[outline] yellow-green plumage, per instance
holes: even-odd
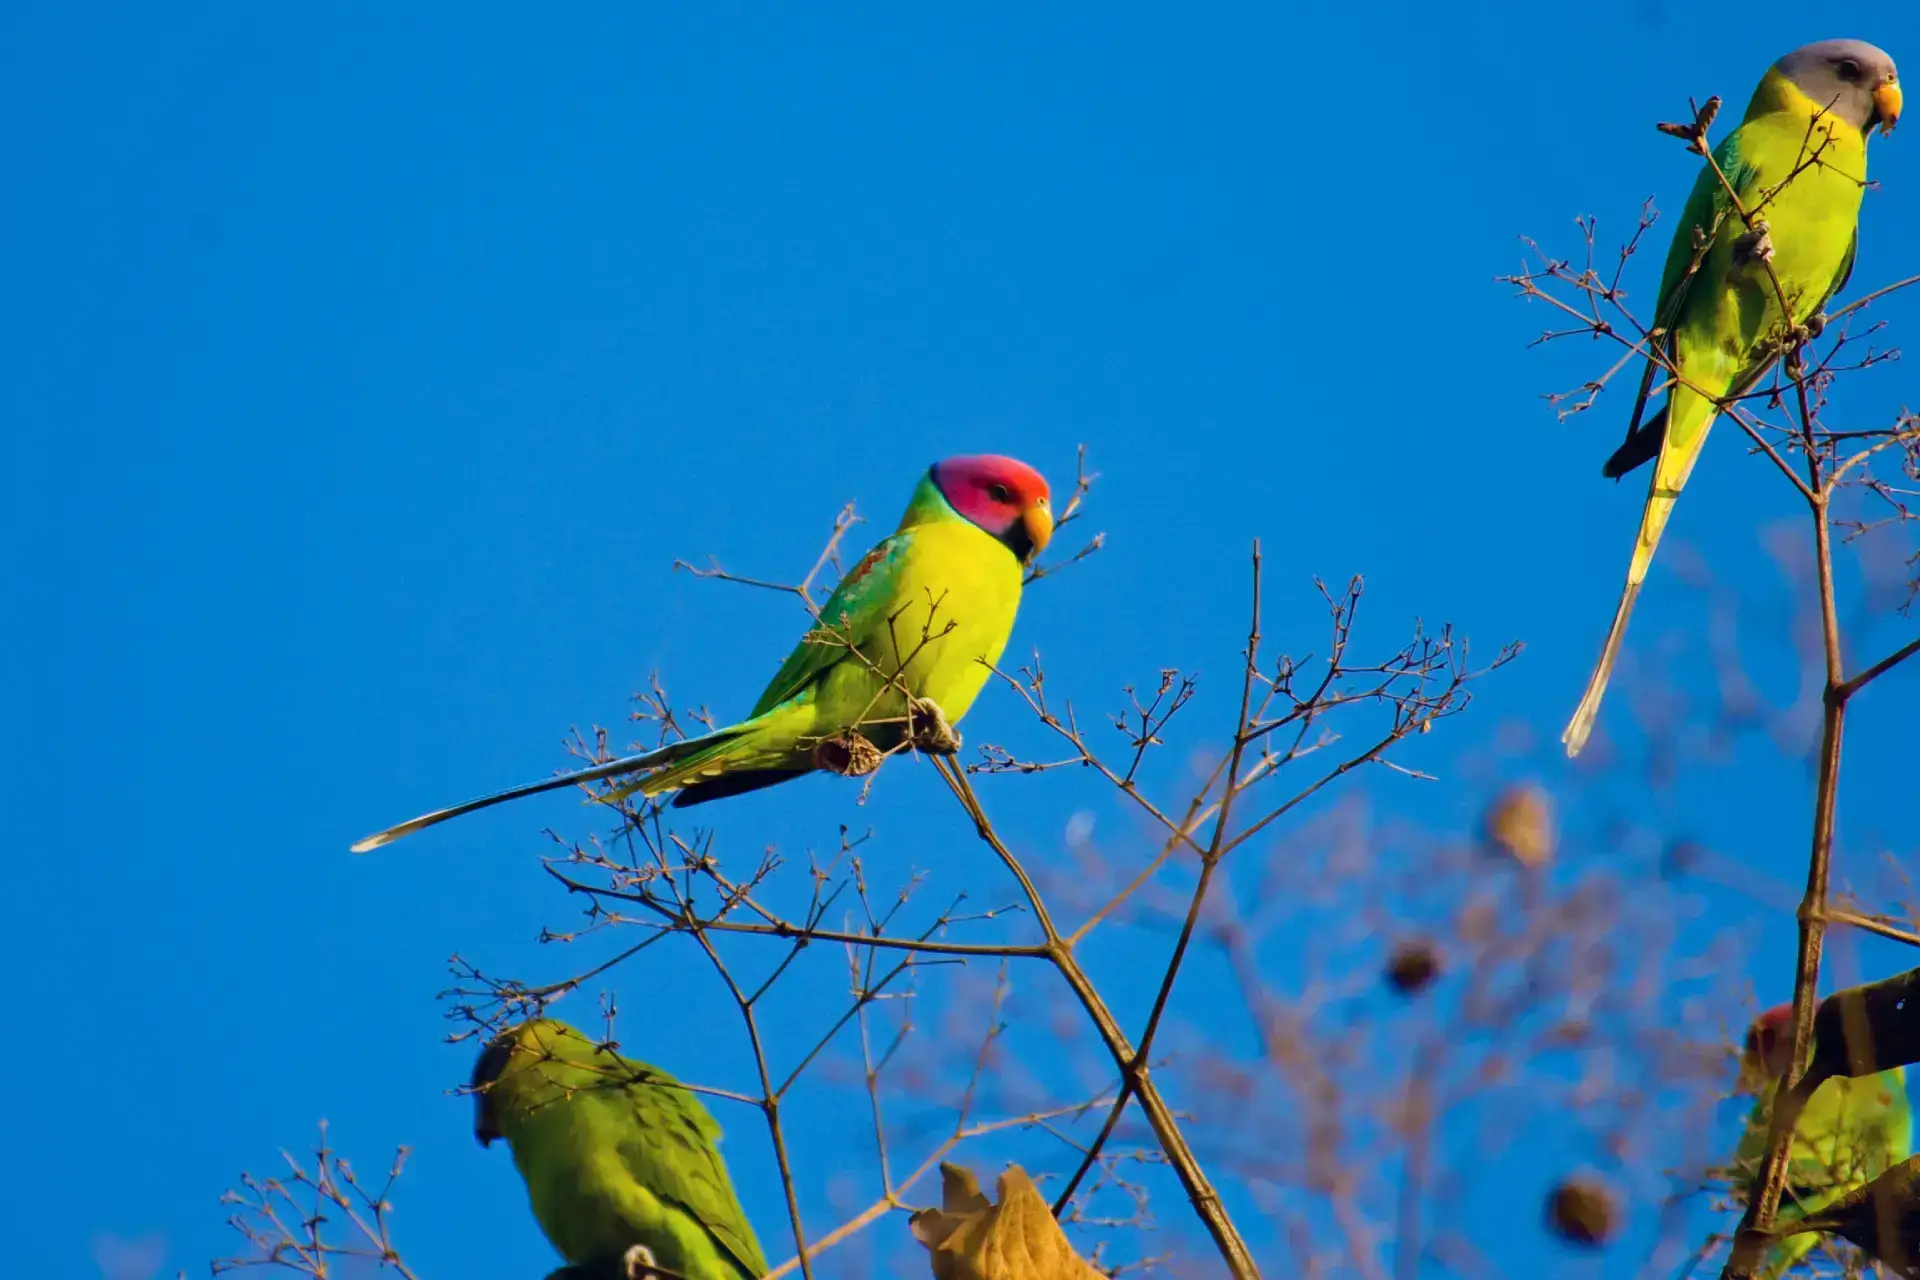
[[[1670,245],[1654,322],[1668,359],[1678,371],[1663,411],[1634,433],[1606,465],[1605,474],[1616,477],[1652,458],[1655,462],[1626,581],[1603,651],[1562,739],[1570,756],[1578,754],[1590,734],[1640,588],[1680,491],[1687,483],[1722,404],[1751,392],[1777,360],[1786,317],[1797,327],[1817,315],[1850,274],[1866,171],[1866,136],[1873,122],[1890,127],[1900,102],[1890,58],[1860,41],[1830,41],[1790,53],[1764,75],[1739,126],[1714,149],[1714,165],[1703,166]],[[1765,239],[1741,217],[1742,212],[1765,221]],[[1699,256],[1695,235],[1705,237],[1706,251]],[[1840,80],[1842,66],[1859,74]],[[1802,85],[1816,85],[1818,101]],[[1891,115],[1875,114],[1888,103]]]
[[[1862,1077],[1829,1079],[1817,1088],[1797,1121],[1791,1148],[1787,1187],[1779,1206],[1778,1221],[1788,1223],[1814,1213],[1912,1155],[1912,1115],[1902,1068]],[[1774,1084],[1767,1082],[1751,1112],[1734,1158],[1734,1176],[1750,1185],[1766,1154]],[[1763,1275],[1770,1280],[1788,1270],[1820,1242],[1816,1233],[1788,1236],[1770,1250]]]
[[[525,1182],[535,1217],[552,1245],[570,1264],[599,1264],[621,1259],[634,1244],[646,1247],[655,1262],[694,1280],[751,1280],[769,1269],[716,1148],[722,1132],[697,1097],[664,1072],[621,1056],[563,1022],[543,1018],[520,1026],[491,1043],[475,1068],[476,1134],[483,1144],[504,1137]]]

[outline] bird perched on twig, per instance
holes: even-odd
[[[1727,403],[1751,393],[1782,353],[1782,332],[1805,334],[1850,276],[1855,257],[1869,133],[1891,131],[1903,106],[1897,71],[1889,54],[1860,40],[1828,40],[1804,46],[1779,59],[1762,77],[1741,123],[1714,148],[1681,214],[1667,257],[1649,339],[1660,353],[1650,356],[1625,441],[1603,466],[1603,475],[1615,479],[1651,460],[1655,463],[1625,584],[1604,648],[1562,739],[1569,756],[1577,756],[1590,735],[1637,596],[1675,502],[1699,457],[1710,427]],[[1668,388],[1666,407],[1641,423],[1657,368]]]
[[[1009,639],[1021,597],[1024,567],[1048,544],[1054,525],[1047,482],[1035,469],[1011,458],[987,455],[951,458],[933,465],[918,484],[896,531],[878,544],[842,578],[811,628],[783,663],[745,721],[711,733],[435,811],[362,839],[352,849],[362,853],[451,818],[518,798],[598,779],[638,775],[607,799],[637,792],[650,797],[677,790],[675,805],[696,804],[777,784],[824,766],[846,774],[871,771],[882,755],[906,745],[949,754],[960,746],[952,727],[972,705]]]

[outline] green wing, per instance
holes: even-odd
[[[821,642],[803,638],[781,665],[748,717],[758,717],[795,696],[847,654],[847,640],[858,646],[871,638],[893,610],[900,571],[911,543],[911,530],[902,530],[882,540],[843,577],[821,610],[819,622],[808,634],[829,629],[837,639]]]
[[[1701,252],[1699,268],[1690,272],[1696,254],[1695,231],[1714,238],[1742,234],[1745,229],[1713,167],[1702,165],[1669,245],[1651,327],[1665,331],[1653,341],[1659,342],[1668,365],[1678,360],[1676,331],[1684,325],[1689,301],[1699,295],[1698,289],[1716,290],[1724,286],[1724,279],[1701,284],[1702,277],[1714,269],[1707,252]],[[1630,421],[1630,435],[1603,466],[1602,475],[1616,479],[1659,456],[1668,425],[1665,408],[1643,419],[1644,406],[1654,382],[1662,376],[1663,365],[1651,357]],[[1715,148],[1714,159],[1745,205],[1757,197],[1761,185],[1758,168],[1742,156],[1742,131],[1736,128]],[[1747,371],[1746,377],[1753,380],[1771,363],[1770,359]]]
[[[1702,164],[1669,245],[1651,327],[1664,332],[1656,339],[1669,365],[1677,359],[1676,334],[1702,275],[1712,268],[1706,253],[1702,251],[1699,269],[1690,272],[1696,252],[1695,231],[1711,236],[1728,233],[1727,223],[1740,221],[1713,167]],[[1602,475],[1616,479],[1659,456],[1667,427],[1666,409],[1643,419],[1646,400],[1656,380],[1662,376],[1662,363],[1651,356],[1629,422],[1629,435],[1603,466]],[[1757,184],[1758,170],[1741,156],[1741,130],[1735,129],[1715,149],[1714,158],[1744,203]],[[1732,235],[1744,229],[1735,226]]]
[[[722,1130],[696,1096],[665,1072],[622,1058],[622,1063],[637,1078],[660,1083],[630,1083],[625,1089],[631,1103],[633,1124],[624,1125],[618,1146],[622,1160],[637,1181],[696,1220],[712,1239],[718,1256],[736,1265],[743,1277],[757,1278],[769,1270],[717,1149]]]
[[[1687,273],[1695,255],[1694,228],[1710,237],[1725,233],[1732,222],[1734,235],[1744,230],[1724,188],[1712,166],[1702,165],[1670,243],[1655,311],[1654,326],[1672,330],[1701,271]],[[1741,156],[1741,130],[1735,129],[1714,150],[1714,160],[1745,204],[1755,188],[1759,171]],[[1702,272],[1707,267],[1703,253]]]

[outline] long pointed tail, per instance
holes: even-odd
[[[626,757],[500,792],[425,814],[372,835],[354,844],[350,851],[364,853],[391,843],[405,836],[460,816],[513,800],[583,783],[658,767],[683,758],[692,750],[709,743],[708,737],[670,744],[654,751]]]
[[[1589,739],[1637,598],[1680,492],[1697,461],[1716,410],[1712,402],[1683,387],[1676,390],[1661,442],[1625,583],[1607,638],[1582,698],[1561,737],[1569,757],[1576,757]],[[1681,429],[1670,429],[1676,412]]]
[[[1581,701],[1561,737],[1569,757],[1576,757],[1585,746],[1594,725],[1614,665],[1617,658],[1640,587],[1640,583],[1629,580],[1623,591],[1601,655],[1591,674]]]

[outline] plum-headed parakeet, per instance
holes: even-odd
[[[477,1062],[471,1082],[476,1102],[475,1135],[483,1146],[505,1137],[526,1185],[535,1217],[552,1245],[572,1265],[603,1267],[617,1262],[638,1244],[658,1264],[692,1280],[755,1280],[769,1270],[716,1147],[722,1132],[698,1098],[667,1073],[623,1057],[564,1022],[540,1018],[508,1031],[490,1043]]]
[[[816,751],[851,730],[884,753],[910,742],[935,750],[956,748],[951,728],[973,704],[1009,638],[1021,596],[1024,568],[1046,545],[1054,528],[1048,484],[1038,472],[1013,458],[969,455],[935,463],[920,481],[895,532],[878,544],[844,576],[821,611],[819,622],[788,655],[746,720],[716,732],[429,813],[362,840],[352,848],[361,853],[456,816],[524,796],[616,775],[643,775],[621,792],[651,796],[678,790],[675,805],[695,804],[783,782],[820,767]]]
[[[1783,1225],[1814,1213],[1912,1155],[1912,1112],[1902,1067],[1856,1078],[1835,1077],[1817,1086],[1795,1125],[1786,1187],[1776,1216]],[[1759,1014],[1746,1033],[1738,1088],[1758,1095],[1732,1162],[1736,1179],[1750,1186],[1766,1155],[1775,1088],[1792,1067],[1792,1005],[1785,1003]],[[1777,1278],[1802,1258],[1818,1243],[1818,1234],[1804,1233],[1787,1237],[1771,1249],[1763,1275]]]
[[[1678,373],[1663,410],[1634,431],[1602,468],[1614,479],[1650,460],[1656,460],[1622,596],[1600,658],[1562,738],[1569,756],[1578,755],[1590,733],[1635,602],[1665,525],[1723,403],[1750,393],[1779,357],[1782,321],[1779,293],[1784,293],[1794,325],[1805,325],[1847,281],[1855,257],[1858,215],[1865,181],[1867,137],[1875,127],[1891,132],[1903,105],[1895,65],[1887,53],[1859,40],[1830,40],[1803,46],[1777,61],[1763,77],[1739,126],[1714,148],[1714,158],[1747,213],[1759,219],[1751,230],[1737,213],[1712,166],[1703,166],[1671,240],[1655,311],[1654,338]],[[1707,247],[1695,273],[1696,234]]]

